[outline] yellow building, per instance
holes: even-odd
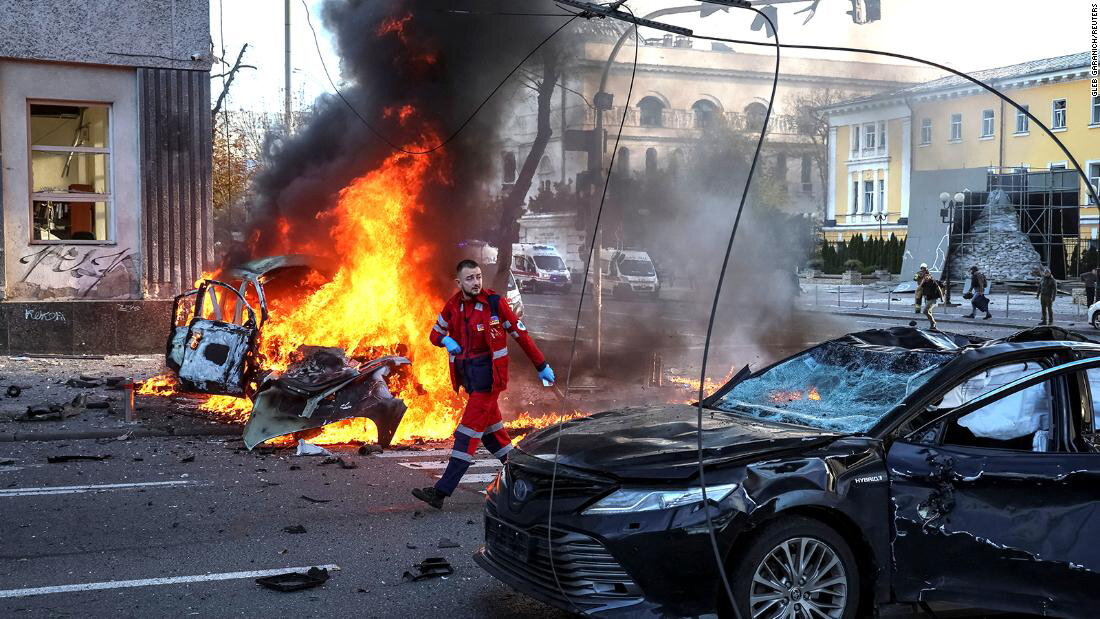
[[[1015,171],[1025,179],[1024,171],[1072,169],[1072,163],[1049,136],[1015,108],[967,80],[951,76],[888,93],[845,102],[827,109],[830,126],[829,155],[830,167],[824,237],[828,240],[849,239],[857,233],[869,237],[884,235],[908,236],[904,270],[917,262],[932,263],[943,258],[945,225],[941,212],[940,193],[983,193]],[[1079,53],[977,72],[973,75],[1023,105],[1061,139],[1095,185],[1100,185],[1100,98],[1091,95],[1088,53]],[[1096,205],[1090,203],[1084,179],[1076,178],[1077,200],[1070,220],[1081,240],[1097,239],[1098,215]],[[1070,174],[1044,177],[1065,180],[1071,193],[1075,187]]]

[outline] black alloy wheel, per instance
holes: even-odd
[[[775,519],[764,525],[743,550],[731,558],[729,575],[742,619],[853,619],[858,611],[860,596],[859,567],[847,542],[832,528],[817,520],[799,516]],[[724,616],[732,616],[726,603]],[[724,589],[720,588],[720,597],[725,598]]]

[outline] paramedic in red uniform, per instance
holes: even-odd
[[[442,508],[443,500],[454,492],[461,478],[469,467],[479,443],[484,443],[485,448],[504,463],[511,448],[511,441],[503,424],[497,401],[499,395],[507,386],[508,376],[507,335],[512,335],[536,368],[540,379],[552,383],[555,375],[522,323],[501,296],[482,286],[482,273],[478,262],[463,259],[456,267],[459,291],[446,303],[430,333],[432,345],[446,348],[449,354],[452,385],[456,392],[462,387],[470,395],[460,423],[456,429],[454,446],[447,466],[440,480],[432,487],[412,489],[412,495],[438,509]]]

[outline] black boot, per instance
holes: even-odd
[[[992,318],[991,312],[990,314],[988,311],[983,319],[986,320],[988,320]]]
[[[964,315],[965,318],[971,318],[971,319],[975,318],[975,314],[974,313],[970,313],[972,314]]]
[[[447,497],[434,487],[427,487],[425,488],[414,488],[411,492],[413,496],[425,502],[436,509],[442,509],[443,501]]]

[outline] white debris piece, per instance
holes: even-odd
[[[326,449],[308,442],[303,439],[298,439],[296,456],[333,456],[333,453]]]

